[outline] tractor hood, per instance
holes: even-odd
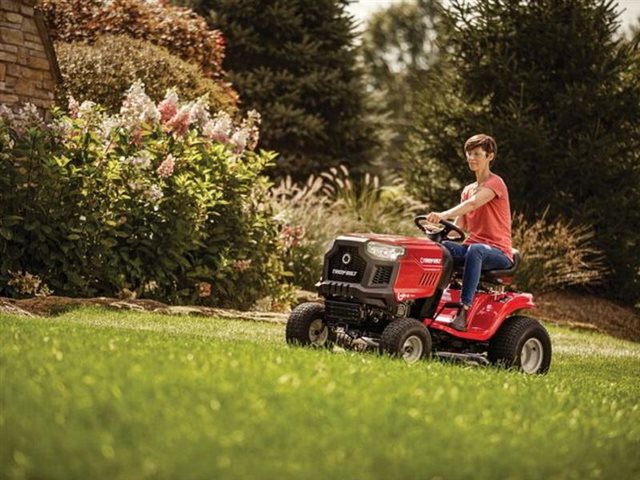
[[[378,234],[374,233],[368,234],[352,234],[342,235],[336,238],[336,241],[345,240],[357,241],[364,243],[370,241],[381,243],[406,247],[423,246],[426,244],[433,244],[434,242],[425,236],[423,237],[414,237],[394,235]]]

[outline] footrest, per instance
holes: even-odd
[[[446,302],[442,307],[442,311],[443,309],[452,308],[457,308],[459,309],[463,307],[463,304],[460,302]]]

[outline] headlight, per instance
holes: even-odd
[[[375,242],[369,242],[366,248],[368,253],[372,256],[380,260],[395,261],[405,253],[404,247],[379,243]]]

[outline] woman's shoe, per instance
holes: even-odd
[[[458,331],[462,332],[466,331],[467,325],[467,308],[461,307],[456,317],[452,323],[451,322],[451,327]]]

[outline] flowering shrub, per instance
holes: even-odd
[[[226,75],[221,68],[224,55],[224,39],[220,31],[209,29],[204,19],[187,8],[175,7],[166,2],[151,2],[136,0],[43,0],[40,5],[45,17],[50,34],[55,42],[80,42],[93,43],[100,35],[126,35],[138,39],[142,39],[165,48],[182,59],[199,65],[205,74],[211,78],[224,79]]]
[[[282,301],[282,241],[265,198],[269,183],[260,173],[272,160],[273,154],[253,151],[258,135],[259,114],[252,112],[240,123],[234,122],[227,113],[210,114],[204,99],[181,103],[175,91],[170,91],[159,105],[148,97],[141,82],[131,86],[118,114],[110,115],[92,102],[69,101],[69,114],[54,109],[51,121],[44,122],[31,105],[15,113],[0,106],[0,253],[0,294],[18,295],[13,272],[27,272],[59,294],[84,295],[114,295],[126,289],[143,296],[179,302],[192,302],[245,308],[268,294],[277,302]]]
[[[164,48],[145,41],[120,35],[99,37],[92,45],[79,42],[69,43],[57,43],[56,50],[61,72],[64,79],[60,103],[65,103],[69,94],[80,101],[89,100],[94,101],[112,112],[118,112],[124,95],[133,82],[139,79],[147,85],[146,94],[154,100],[160,102],[168,88],[175,88],[180,97],[192,100],[208,94],[208,104],[212,110],[235,110],[236,94],[231,94],[222,82],[206,78],[198,66],[187,62],[171,54]]]

